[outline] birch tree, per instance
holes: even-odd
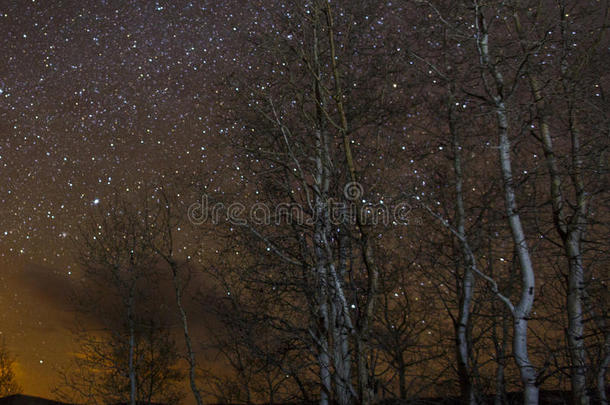
[[[508,109],[508,100],[511,94],[511,87],[506,81],[498,63],[491,55],[489,24],[486,14],[486,8],[475,0],[473,4],[474,10],[476,44],[481,72],[481,82],[496,116],[498,141],[498,159],[502,177],[505,207],[508,223],[517,254],[521,273],[521,288],[519,301],[515,303],[505,296],[498,294],[499,298],[508,306],[513,318],[513,355],[520,371],[524,392],[524,404],[533,405],[537,404],[539,399],[538,374],[535,366],[531,363],[528,352],[528,322],[534,302],[535,292],[535,273],[523,225],[516,201],[516,194],[511,155],[510,124]]]
[[[512,4],[513,20],[525,60],[524,71],[536,112],[537,124],[532,132],[540,143],[546,161],[549,183],[550,205],[554,228],[561,244],[567,267],[567,300],[566,305],[568,324],[566,331],[571,368],[570,373],[573,400],[575,404],[589,405],[588,386],[586,379],[588,364],[586,356],[585,321],[587,312],[584,303],[586,292],[586,276],[584,246],[592,197],[598,193],[597,189],[599,182],[585,181],[586,166],[585,159],[598,160],[592,150],[587,151],[587,141],[583,142],[583,133],[600,130],[582,123],[583,111],[591,107],[584,105],[586,98],[583,84],[587,82],[587,72],[595,62],[594,54],[598,52],[605,33],[603,25],[607,23],[608,11],[607,5],[596,26],[591,17],[587,21],[591,36],[587,40],[574,38],[574,27],[570,27],[581,15],[589,17],[596,12],[574,2],[560,1],[553,7],[547,7],[551,17],[536,12],[529,18],[520,5]],[[565,125],[557,125],[553,120],[553,116],[558,110],[565,111]],[[539,62],[536,56],[540,52],[545,52],[549,63]],[[576,40],[588,43],[580,50],[573,50]],[[558,79],[556,87],[543,84],[553,79],[552,75]],[[569,147],[561,146],[567,139]]]
[[[259,84],[242,82],[237,87],[252,109],[250,113],[241,111],[240,123],[251,132],[241,145],[248,157],[262,163],[267,170],[259,182],[269,197],[300,206],[302,215],[306,218],[305,225],[279,227],[243,226],[243,230],[255,236],[266,250],[287,266],[304,275],[307,282],[303,289],[309,303],[311,327],[309,333],[316,349],[320,386],[320,403],[325,404],[332,400],[344,405],[356,401],[367,404],[374,400],[370,340],[378,292],[379,266],[376,259],[376,237],[362,213],[363,197],[358,189],[355,198],[344,193],[346,185],[362,188],[365,163],[355,155],[359,127],[380,123],[385,118],[366,111],[372,107],[364,102],[372,98],[367,80],[377,80],[381,77],[365,77],[367,66],[346,50],[354,45],[350,42],[363,40],[351,33],[352,10],[321,1],[313,1],[291,9],[285,26],[278,24],[273,27],[283,33],[273,39],[274,50],[263,52],[273,70],[269,77],[255,79]],[[348,215],[333,216],[336,201],[354,207]],[[355,92],[363,95],[363,101],[350,95]]]

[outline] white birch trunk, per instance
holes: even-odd
[[[574,127],[573,110],[569,108],[570,131],[572,143],[573,183],[576,189],[577,199],[575,212],[571,220],[566,219],[566,203],[562,191],[562,179],[554,149],[548,117],[547,107],[542,90],[542,86],[532,70],[533,66],[528,62],[526,72],[531,93],[535,101],[536,110],[539,118],[540,137],[550,179],[551,206],[555,228],[562,241],[564,253],[567,259],[568,269],[567,304],[568,326],[566,333],[571,364],[570,378],[574,404],[581,405],[589,405],[590,400],[587,391],[586,375],[587,363],[585,350],[583,317],[584,279],[584,270],[582,262],[581,242],[585,225],[586,207],[580,169],[581,163],[579,154],[580,150],[578,133]],[[514,16],[515,26],[522,42],[526,40],[518,16],[515,12]],[[567,88],[564,81],[564,89],[567,93]],[[565,74],[563,67],[561,74]]]
[[[513,354],[519,370],[524,392],[524,405],[537,405],[539,401],[539,389],[537,385],[538,373],[529,358],[527,341],[528,333],[528,320],[534,303],[535,283],[535,274],[517,205],[512,171],[511,154],[511,145],[508,132],[508,115],[504,98],[505,84],[502,74],[491,61],[489,50],[489,40],[486,21],[479,4],[475,1],[477,36],[477,44],[481,65],[492,78],[495,90],[491,89],[485,78],[483,78],[487,91],[493,99],[497,122],[499,141],[498,152],[503,184],[505,209],[511,234],[518,258],[521,272],[521,294],[519,302],[512,308],[513,322]]]
[[[505,198],[505,206],[511,233],[516,249],[521,271],[521,295],[519,303],[515,306],[513,314],[514,319],[513,346],[513,354],[519,368],[524,391],[524,405],[537,405],[539,400],[539,389],[537,385],[537,371],[530,361],[528,353],[527,337],[528,333],[528,320],[534,303],[535,281],[535,274],[520,217],[517,210],[516,198],[514,189],[508,132],[508,119],[506,109],[503,101],[498,101],[496,107],[500,136],[499,155]]]
[[[566,243],[565,248],[569,263],[568,286],[567,306],[568,312],[568,327],[567,334],[571,363],[571,380],[573,400],[576,405],[589,405],[589,397],[587,391],[586,377],[587,365],[585,352],[584,331],[584,313],[582,304],[584,285],[584,271],[582,263],[582,256],[580,252],[580,242],[578,236],[572,233]]]
[[[353,389],[351,379],[351,358],[349,344],[349,338],[350,332],[348,328],[341,300],[339,296],[339,291],[335,291],[333,298],[333,308],[335,313],[333,331],[334,354],[333,356],[335,372],[335,387],[336,395],[335,400],[338,405],[347,405],[351,404]],[[341,280],[345,276],[348,260],[350,243],[348,234],[346,229],[342,228],[340,232],[339,241],[339,249],[338,276]]]
[[[187,350],[187,359],[189,366],[189,384],[197,405],[204,405],[196,381],[196,360],[189,331],[187,315],[182,302],[182,287],[179,274],[175,263],[170,262],[175,293],[176,304],[178,309],[183,330],[183,334]]]

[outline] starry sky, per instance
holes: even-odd
[[[281,2],[230,0],[0,0],[0,308],[0,335],[16,358],[17,379],[27,394],[49,397],[57,379],[57,368],[67,365],[75,349],[70,333],[75,314],[68,296],[78,287],[79,275],[71,241],[91,210],[109,203],[118,194],[126,194],[152,183],[207,187],[215,193],[233,192],[243,179],[233,148],[228,147],[235,129],[227,118],[225,104],[239,89],[229,83],[233,73],[245,81],[259,75],[258,61],[249,51],[251,34],[260,31],[280,35],[273,22],[290,15]],[[402,44],[389,51],[387,59],[377,60],[365,53],[356,56],[382,81],[370,83],[364,71],[350,87],[364,111],[377,93],[372,88],[383,92],[389,113],[398,112],[402,118],[395,128],[384,128],[384,137],[379,136],[366,172],[385,180],[382,169],[395,164],[421,184],[413,190],[424,196],[425,180],[409,157],[409,133],[426,135],[427,127],[418,126],[427,106],[416,103],[429,97],[429,86],[407,86],[408,82],[437,84],[433,71],[412,77],[397,69],[404,64],[411,73],[418,61],[408,57]],[[427,31],[416,24],[406,25],[403,14],[395,13],[389,1],[387,14],[375,21],[364,15],[364,40],[371,54],[397,38],[410,35],[428,52],[441,52],[440,43],[433,41],[433,24]],[[444,145],[425,141],[430,157],[445,154]],[[372,8],[385,3],[361,2]],[[201,334],[203,321],[192,327]],[[455,57],[463,54],[456,43]],[[463,21],[464,30],[475,31]],[[461,110],[472,108],[464,101]],[[191,204],[193,194],[183,202]],[[359,143],[354,146],[357,157]]]
[[[0,198],[1,219],[0,226],[0,332],[17,360],[17,376],[26,393],[47,396],[54,381],[54,369],[62,365],[73,348],[67,329],[74,316],[66,295],[78,273],[68,241],[93,205],[103,205],[113,194],[128,192],[148,181],[165,181],[169,178],[190,182],[206,173],[205,183],[213,185],[218,172],[231,168],[230,158],[221,146],[227,131],[215,118],[214,109],[221,103],[220,74],[241,65],[234,38],[245,25],[238,23],[247,11],[227,2],[100,0],[0,0]]]

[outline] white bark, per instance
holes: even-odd
[[[179,274],[175,263],[171,262],[173,282],[174,286],[176,303],[178,309],[183,330],[183,334],[187,350],[187,359],[189,366],[189,384],[197,405],[203,405],[203,403],[200,392],[197,385],[196,378],[196,360],[189,331],[187,315],[182,302],[182,287]]]
[[[529,358],[527,341],[528,333],[528,320],[534,303],[535,283],[535,274],[517,205],[512,171],[511,154],[511,145],[508,132],[509,124],[505,101],[505,83],[502,75],[490,58],[487,23],[478,2],[474,0],[477,35],[477,46],[483,71],[482,76],[486,90],[493,100],[497,121],[499,144],[498,148],[504,195],[505,209],[511,234],[519,262],[521,273],[521,294],[519,302],[511,308],[513,317],[513,354],[519,370],[524,391],[524,405],[537,405],[539,400],[539,389],[537,385],[538,373]],[[486,74],[490,76],[493,83],[493,90],[485,78]]]
[[[335,372],[335,391],[336,395],[335,400],[338,405],[347,405],[351,404],[353,389],[351,379],[351,359],[349,343],[350,330],[347,326],[349,320],[345,318],[341,299],[335,290],[332,301],[334,313],[333,337],[334,349],[333,359]],[[350,244],[346,228],[341,230],[339,238],[339,259],[337,269],[339,278],[343,279],[347,268]]]
[[[506,109],[503,101],[497,101],[496,108],[500,135],[499,154],[505,197],[505,207],[512,236],[516,249],[521,271],[521,297],[513,312],[514,323],[513,344],[513,355],[520,370],[521,378],[524,389],[524,405],[538,405],[539,390],[537,383],[537,371],[529,359],[527,342],[528,330],[528,320],[534,303],[535,281],[534,270],[517,206],[513,181],[510,151],[510,141],[508,135],[508,119]]]
[[[356,221],[358,236],[362,251],[362,259],[367,272],[367,287],[365,299],[356,330],[356,356],[359,402],[363,405],[370,405],[374,400],[374,395],[370,374],[368,357],[370,353],[369,340],[376,302],[379,274],[373,243],[374,240],[361,216],[362,212],[359,201],[355,200],[356,214]],[[341,76],[337,61],[334,25],[331,3],[326,1],[325,6],[330,54],[330,64],[334,81],[334,94],[332,94],[337,110],[340,121],[338,128],[343,142],[343,150],[350,180],[353,184],[358,182],[355,165],[352,154],[347,116],[345,110]],[[345,311],[347,319],[350,312]]]
[[[329,320],[330,313],[329,304],[329,268],[332,264],[332,258],[329,254],[330,248],[327,235],[329,231],[327,202],[329,185],[327,135],[322,129],[317,129],[315,133],[316,148],[314,182],[314,221],[314,251],[317,281],[315,286],[319,316],[317,324],[318,342],[318,357],[319,377],[321,386],[320,399],[320,405],[328,405],[332,394],[332,381],[329,336],[330,329]],[[316,81],[315,90],[319,95],[319,85]],[[335,288],[341,287],[335,283]]]
[[[316,283],[315,287],[316,301],[318,308],[318,320],[316,324],[319,376],[321,386],[320,399],[320,405],[328,405],[332,391],[332,386],[330,366],[329,345],[329,318],[328,293],[329,289],[326,250],[324,246],[326,239],[322,235],[325,230],[322,221],[325,216],[324,207],[320,197],[316,195],[316,203],[317,215],[314,233],[314,250],[316,262]],[[318,176],[318,180],[323,183],[321,176]]]
[[[586,376],[587,366],[585,351],[584,332],[584,313],[582,305],[584,285],[584,271],[582,263],[582,255],[580,251],[580,241],[578,235],[571,234],[565,246],[566,252],[569,262],[567,307],[568,311],[568,324],[567,335],[572,369],[570,374],[571,378],[572,391],[574,403],[578,405],[588,405],[590,401],[587,392]]]
[[[574,120],[572,108],[568,108],[569,127],[572,143],[572,179],[576,193],[575,213],[569,220],[566,211],[567,205],[562,190],[562,178],[554,148],[550,128],[548,107],[542,90],[542,86],[535,73],[535,68],[527,57],[526,64],[526,74],[538,117],[540,138],[550,179],[550,187],[551,203],[554,226],[562,242],[568,268],[567,303],[568,327],[566,332],[571,365],[570,377],[574,404],[581,405],[589,405],[590,400],[587,391],[586,374],[587,366],[584,337],[583,309],[584,287],[584,270],[582,260],[581,244],[585,226],[586,208],[586,203],[580,169],[581,164],[579,138],[578,133],[574,127]],[[513,14],[515,27],[520,39],[523,51],[527,56],[528,48],[526,35],[523,31],[517,9]],[[562,67],[562,79],[565,93],[569,94],[565,78],[565,67]]]
[[[610,366],[610,329],[607,324],[607,317],[604,310],[597,314],[591,305],[588,310],[596,324],[598,329],[600,330],[604,337],[600,351],[600,357],[596,373],[596,388],[599,400],[601,405],[608,405],[608,400],[606,392],[606,377],[607,371]]]

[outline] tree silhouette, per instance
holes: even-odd
[[[16,381],[14,370],[14,366],[15,360],[8,349],[4,340],[0,341],[0,397],[16,394],[21,392],[21,388]]]

